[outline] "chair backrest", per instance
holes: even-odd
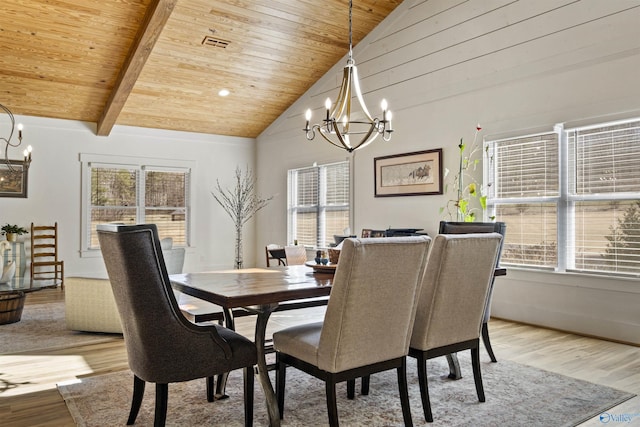
[[[31,252],[31,260],[30,271],[32,280],[37,280],[52,279],[56,284],[63,281],[63,261],[59,259],[58,250],[58,225],[56,221],[53,225],[36,225],[31,222],[31,233],[30,237],[31,243],[30,254]]]
[[[439,228],[439,234],[457,234],[480,233],[498,233],[502,235],[503,239],[500,245],[500,252],[496,264],[496,268],[499,264],[506,231],[506,224],[503,222],[456,222],[440,221]]]
[[[439,234],[456,234],[479,233],[490,233],[495,232],[501,234],[503,238],[500,244],[498,256],[496,260],[496,267],[499,266],[506,233],[506,224],[503,222],[453,222],[441,221],[439,227]],[[489,294],[485,308],[484,321],[488,323],[491,313],[491,305],[493,285],[493,278],[490,287]]]
[[[478,338],[480,334],[485,306],[496,263],[502,236],[497,233],[479,233],[475,234],[445,235],[441,234],[434,239],[423,279],[410,346],[420,350],[426,350]]]
[[[288,246],[284,247],[285,251],[287,265],[300,265],[304,264],[307,260],[307,256],[305,247],[300,245],[296,245],[294,246]]]
[[[106,224],[97,226],[99,242],[120,317],[131,370],[144,381],[166,383],[202,377],[210,375],[212,364],[231,356],[231,350],[228,345],[218,334],[213,326],[209,328],[195,326],[186,320],[180,312],[170,284],[155,224],[136,225],[132,226]]]
[[[286,258],[285,251],[283,247],[277,244],[268,244],[265,246],[266,266],[271,267],[272,261],[276,265],[286,265]]]
[[[420,281],[425,267],[430,238],[425,236],[413,237],[346,239],[343,243],[339,263],[336,270],[319,342],[318,357],[318,367],[333,373],[382,361],[404,356],[408,353],[409,341],[413,323]]]

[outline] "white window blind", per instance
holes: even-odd
[[[341,162],[332,164],[289,170],[288,175],[289,202],[288,217],[288,242],[291,243],[297,240],[299,244],[311,247],[326,247],[334,241],[333,235],[343,235],[343,230],[349,226],[349,162]]]
[[[116,162],[108,156],[82,154],[81,159],[83,163],[83,234],[85,238],[82,243],[83,254],[99,248],[96,226],[102,223],[121,223],[125,224],[152,223],[157,225],[160,238],[171,237],[175,246],[189,246],[190,190],[191,167],[179,166],[184,162],[159,160],[156,165],[148,159],[126,158],[118,158]]]
[[[508,265],[555,269],[560,271],[640,276],[640,156],[640,119],[621,122],[597,124],[585,127],[567,129],[557,126],[556,131],[545,134],[513,138],[486,142],[490,161],[485,163],[485,179],[489,186],[488,207],[497,220],[507,223],[507,232],[501,262]]]
[[[588,272],[606,272],[626,274],[640,274],[640,121],[629,121],[567,130],[568,139],[569,175],[569,205],[575,219],[572,230],[575,242],[572,260],[567,269]]]
[[[173,237],[173,245],[186,246],[187,227],[187,201],[189,177],[188,171],[166,171],[145,169],[145,188],[144,221],[148,223],[155,223],[158,228],[159,236]]]
[[[500,263],[507,265],[526,265],[554,269],[557,265],[557,226],[558,198],[560,194],[559,175],[559,139],[555,132],[535,135],[491,141],[487,143],[487,153],[491,161],[487,162],[490,167],[488,178],[488,207],[497,220],[506,222],[507,230]]]

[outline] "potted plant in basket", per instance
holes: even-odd
[[[15,242],[17,240],[17,236],[29,233],[26,229],[17,225],[5,224],[0,229],[2,231],[2,235],[6,235],[7,241]]]

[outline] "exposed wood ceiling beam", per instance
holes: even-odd
[[[97,135],[104,136],[109,135],[151,52],[178,0],[152,0],[148,7],[145,17],[117,79],[106,105],[97,124]]]

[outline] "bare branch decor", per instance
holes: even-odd
[[[243,175],[241,168],[237,167],[235,172],[236,182],[234,189],[224,190],[217,179],[217,189],[211,192],[216,201],[221,205],[234,222],[236,235],[235,244],[235,268],[239,269],[243,267],[242,236],[243,227],[246,222],[253,217],[255,213],[267,205],[273,196],[266,198],[261,198],[256,194],[254,173],[248,168]]]

